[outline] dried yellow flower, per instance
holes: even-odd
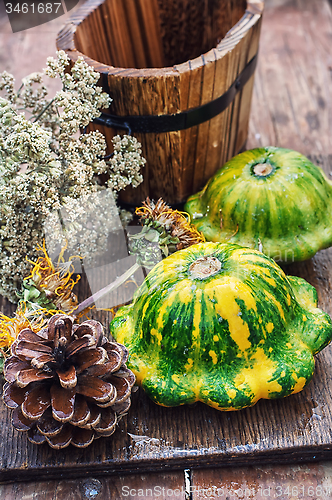
[[[19,332],[25,328],[30,328],[35,334],[42,328],[46,321],[42,314],[38,314],[37,316],[33,316],[29,318],[29,314],[26,309],[24,305],[18,307],[13,318],[7,316],[0,312],[0,348],[5,355],[10,348],[12,344],[16,339]]]
[[[142,207],[136,209],[136,213],[140,218],[141,222],[146,223],[154,224],[156,227],[160,225],[164,227],[171,237],[179,240],[176,244],[176,249],[179,250],[197,243],[200,243],[205,241],[203,234],[198,231],[195,227],[191,225],[187,214],[185,214],[177,210],[174,210],[160,198],[156,203],[147,198]]]
[[[71,262],[74,257],[70,257],[69,262],[64,261],[63,256],[65,247],[61,252],[56,265],[55,266],[47,253],[45,246],[38,248],[44,255],[38,257],[36,262],[29,261],[33,266],[30,275],[24,279],[23,288],[29,292],[22,297],[25,302],[31,302],[32,298],[39,306],[44,307],[47,305],[54,309],[69,313],[76,308],[78,301],[76,296],[72,291],[75,285],[79,281],[80,277],[78,274],[75,281],[72,277],[74,268]],[[36,288],[38,291],[43,292],[41,296],[35,296],[35,290],[32,291],[32,297],[29,298],[30,287]]]

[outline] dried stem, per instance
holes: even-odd
[[[117,279],[100,290],[86,299],[82,302],[72,311],[71,315],[75,317],[84,310],[93,305],[96,301],[117,288],[133,275],[141,266],[136,262],[133,266],[120,276]]]

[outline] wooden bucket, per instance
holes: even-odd
[[[253,77],[257,56],[261,20],[264,1],[254,0],[88,0],[70,19],[58,35],[57,47],[66,51],[72,62],[81,56],[101,74],[101,84],[114,100],[98,124],[91,124],[91,129],[99,129],[106,137],[107,141],[130,125],[133,134],[142,144],[143,154],[147,161],[143,171],[144,181],[137,189],[127,188],[120,197],[124,203],[137,205],[148,196],[155,199],[162,197],[172,205],[182,204],[190,194],[199,190],[212,175],[230,158],[245,148],[253,84]]]

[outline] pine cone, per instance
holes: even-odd
[[[18,431],[28,431],[28,438],[32,443],[40,444],[46,441],[52,448],[61,449],[71,444],[80,448],[86,447],[96,438],[113,434],[117,423],[130,406],[131,389],[135,382],[135,376],[125,365],[128,355],[127,349],[120,344],[108,341],[104,335],[102,324],[93,320],[88,320],[81,324],[73,324],[73,318],[63,314],[57,314],[50,319],[47,325],[37,333],[28,328],[22,329],[11,348],[11,356],[5,361],[4,374],[6,381],[3,392],[3,399],[6,405],[13,410],[11,423]]]

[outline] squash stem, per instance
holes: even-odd
[[[94,294],[89,297],[79,304],[71,313],[75,317],[85,309],[92,306],[96,301],[117,288],[133,275],[141,266],[136,262],[133,266],[111,283],[107,285]]]

